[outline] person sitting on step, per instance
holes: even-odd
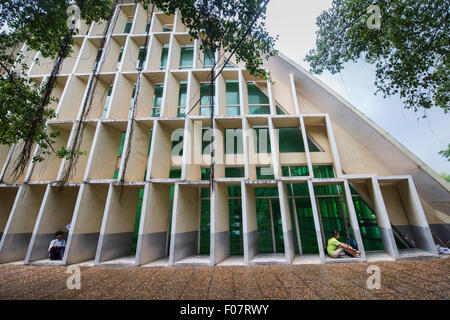
[[[350,246],[346,244],[339,241],[340,235],[338,231],[334,230],[331,234],[327,244],[327,251],[330,257],[334,258],[338,258],[340,255],[344,253],[344,251],[356,258],[360,258],[360,251],[356,250]]]
[[[63,232],[59,231],[55,233],[56,239],[55,239],[51,241],[48,249],[49,255],[50,260],[61,260],[63,259],[66,242],[63,238]]]

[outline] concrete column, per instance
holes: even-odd
[[[79,190],[71,223],[71,229],[69,233],[63,264],[72,264],[92,260],[95,258],[101,227],[109,186],[106,184],[82,184]]]
[[[258,242],[258,236],[256,214],[256,206],[255,191],[253,187],[247,185],[242,180],[241,184],[242,200],[242,207],[243,229],[244,251],[244,260],[245,264],[249,264],[252,259],[257,255],[259,251]]]
[[[280,210],[282,221],[283,234],[284,244],[286,259],[286,263],[291,264],[294,258],[295,253],[294,244],[292,224],[289,207],[288,199],[285,185],[280,181],[277,183],[280,203]]]
[[[324,247],[322,239],[322,232],[320,226],[319,216],[317,208],[317,206],[314,189],[311,179],[308,179],[308,186],[311,203],[312,210],[314,222],[316,233],[318,247],[321,263],[324,264],[325,262],[325,256]]]
[[[170,185],[164,184],[147,183],[145,189],[141,217],[137,249],[137,264],[140,265],[146,264],[164,257],[166,252],[167,233],[171,231],[169,229],[170,209]]]
[[[199,188],[197,187],[178,184],[175,185],[174,202],[171,236],[169,263],[171,265],[184,258],[196,255],[198,242],[199,224],[200,203]]]
[[[405,208],[410,225],[411,230],[413,234],[416,245],[416,247],[433,254],[437,255],[437,252],[433,238],[427,221],[412,178],[409,176],[407,180],[402,180],[397,184],[402,201]]]
[[[215,265],[226,259],[226,258],[230,256],[230,244],[229,221],[228,189],[228,185],[221,183],[215,183],[215,189],[211,201],[211,243],[211,264]]]
[[[369,191],[373,200],[374,209],[376,216],[377,222],[385,251],[395,259],[398,259],[399,255],[397,247],[387,212],[383,199],[378,181],[375,177],[372,177],[368,185]]]
[[[64,232],[64,237],[67,241],[68,230],[65,227],[71,222],[79,187],[52,187],[48,184],[39,212],[33,233],[24,263],[26,264],[32,261],[44,259],[49,257],[48,248],[51,240],[55,239],[55,234],[58,230]]]
[[[357,218],[355,210],[349,185],[347,180],[345,179],[343,184],[344,188],[346,202],[347,204],[347,209],[350,221],[351,227],[353,231],[354,236],[358,246],[358,250],[360,251],[360,256],[363,261],[366,261],[366,256],[364,247],[361,235]]]

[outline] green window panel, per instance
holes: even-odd
[[[276,105],[276,113],[277,115],[281,115],[286,114],[281,108],[280,106]]]
[[[146,24],[145,33],[149,33],[150,27],[150,23],[148,23]]]
[[[202,154],[210,154],[211,150],[210,145],[211,131],[212,131],[210,127],[203,127],[202,130]]]
[[[286,186],[287,188],[287,192],[289,197],[293,196],[297,197],[302,196],[309,196],[309,192],[308,185],[307,183],[295,183],[293,184],[287,184]]]
[[[291,222],[296,233],[294,236],[294,244],[295,252],[299,255],[298,236],[297,232],[299,232],[302,249],[302,254],[315,254],[319,253],[316,233],[313,215],[312,210],[311,202],[309,198],[296,198],[289,200],[289,204],[291,216]],[[294,217],[295,211],[297,215],[298,229]],[[294,212],[293,203],[295,204],[295,210]]]
[[[314,165],[313,168],[314,177],[317,178],[335,178],[333,167],[334,166],[328,165]]]
[[[162,48],[161,55],[160,69],[162,70],[166,68],[167,67],[168,57],[169,46],[168,44],[164,44]]]
[[[172,32],[173,30],[173,25],[165,24],[163,27],[163,32]]]
[[[201,199],[200,233],[200,255],[209,255],[210,253],[210,199]],[[201,196],[207,195],[209,198],[209,188],[201,188]]]
[[[193,65],[194,45],[182,45],[180,53],[180,62],[179,67],[180,69],[187,68],[191,68],[194,66]]]
[[[162,103],[163,89],[163,85],[155,85],[154,92],[153,100],[152,105],[152,112],[151,116],[154,117],[159,117]]]
[[[239,185],[232,185],[228,186],[229,197],[232,198],[240,198],[241,196],[241,186]]]
[[[172,139],[171,137],[172,143],[172,148],[171,155],[180,156],[184,155],[183,154],[183,145],[184,133],[184,129],[175,129],[172,134]]]
[[[100,48],[98,51],[95,62],[94,67],[94,69],[97,69],[99,63],[102,55],[103,49]]]
[[[139,50],[138,59],[137,58],[136,68],[137,70],[141,70],[143,67],[147,54],[147,47],[143,46],[141,46]]]
[[[300,128],[296,127],[291,128],[278,128],[279,138],[279,148],[280,152],[284,153],[293,152],[305,152],[304,145]]]
[[[119,54],[117,63],[116,68],[116,70],[118,70],[120,66],[120,64],[122,60],[124,50],[124,46],[121,46],[121,48]]]
[[[236,186],[228,186],[229,198],[229,224],[230,246],[230,255],[244,255],[243,242],[243,231],[242,210],[241,187],[236,185]]]
[[[296,127],[290,128],[278,128],[279,138],[279,146],[280,152],[286,153],[289,152],[305,152],[304,144],[303,139],[300,128]],[[321,152],[314,143],[313,143],[309,137],[307,137],[308,145],[310,152]]]
[[[239,83],[236,81],[232,81],[228,80],[226,83],[226,114],[227,116],[231,116],[240,115],[240,104],[239,87]]]
[[[209,48],[205,48],[204,53],[204,67],[210,67],[214,66],[215,62],[214,52],[210,49]]]
[[[280,208],[278,199],[256,198],[256,208],[258,235],[258,239],[259,253],[284,253],[284,242]]]
[[[124,146],[126,136],[126,132],[122,132],[121,137],[119,148],[118,154],[118,158],[122,157]]]
[[[245,177],[245,168],[243,167],[229,167],[225,168],[225,177],[228,178],[238,178]]]
[[[139,231],[140,220],[141,216],[142,208],[144,193],[144,188],[140,188],[142,189],[139,189],[138,202],[136,215],[134,227],[132,245],[130,254],[133,256],[136,254],[137,243],[138,239]]]
[[[267,127],[255,127],[253,128],[254,140],[254,152],[257,153],[271,153],[271,148],[269,130]]]
[[[132,20],[130,21],[128,21],[125,25],[124,31],[123,33],[127,34],[131,32],[132,24],[133,24]]]
[[[152,129],[150,129],[150,133],[149,137],[148,148],[147,156],[151,155],[150,154],[151,147],[152,135]]]
[[[344,242],[348,239],[354,239],[351,227],[349,223],[349,219],[345,202],[341,197],[329,197],[325,198],[318,198],[318,204],[321,216],[323,228],[324,235],[326,240],[330,237],[330,235],[333,230],[337,230],[341,235],[341,239],[340,241]]]
[[[213,89],[212,98],[211,96],[211,92],[210,83],[202,83],[200,86],[200,115],[207,116],[209,116],[211,112],[211,100],[214,105],[214,100],[215,88],[213,85]]]
[[[178,104],[177,116],[180,117],[185,117],[186,104],[187,92],[187,83],[180,83],[179,91]]]
[[[232,128],[228,129],[224,129],[224,144],[225,154],[242,154],[243,152],[243,144],[242,129],[238,128]]]
[[[265,180],[270,179],[274,179],[274,177],[273,168],[269,166],[264,166],[266,167],[256,167],[257,180],[258,179]]]
[[[102,118],[105,118],[107,114],[108,109],[110,104],[112,91],[113,90],[113,86],[109,86],[106,99],[105,98],[105,103],[103,109]]]
[[[209,180],[210,178],[210,172],[211,172],[209,167],[204,167],[206,168],[201,168],[201,180]]]
[[[282,176],[285,177],[290,177],[305,176],[309,176],[309,171],[308,166],[282,166]]]
[[[114,172],[113,179],[118,179],[119,171],[117,168]]]
[[[248,95],[249,113],[252,114],[270,114],[270,105],[268,97],[256,86],[256,84],[249,82],[248,84],[247,82]]]
[[[169,176],[170,179],[180,179],[181,177],[181,169],[170,169]]]
[[[359,225],[364,248],[367,251],[373,251],[384,250],[384,246],[381,237],[380,231],[377,223],[376,216],[374,212],[362,198],[358,196],[353,196],[353,202]]]
[[[172,223],[173,213],[173,206],[174,200],[173,202],[174,194],[174,187],[172,184],[170,187],[170,201],[169,208],[170,206],[169,218],[169,222],[167,236],[167,250],[166,255],[168,256],[169,254],[171,238]]]
[[[261,197],[278,197],[278,188],[276,187],[268,187],[264,188],[255,188],[255,196],[256,198]]]

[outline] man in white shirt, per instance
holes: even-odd
[[[55,239],[51,241],[48,249],[50,257],[50,260],[62,260],[64,253],[66,242],[63,238],[63,231],[59,231],[55,233],[56,239]]]

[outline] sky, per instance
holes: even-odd
[[[375,68],[371,65],[364,62],[346,64],[344,69],[340,74],[332,75],[328,72],[316,76],[370,118],[433,169],[439,173],[444,172],[450,173],[450,162],[437,154],[441,150],[446,149],[450,139],[450,114],[445,115],[441,110],[428,111],[426,119],[421,118],[423,114],[404,109],[401,99],[395,96],[385,99],[380,95],[374,95],[376,89],[374,85],[375,73]],[[271,0],[268,6],[266,27],[271,35],[280,35],[276,46],[279,51],[309,70],[308,64],[303,60],[308,51],[314,48],[316,38],[315,33],[318,28],[315,23],[318,15],[323,11],[331,7],[331,0],[300,1],[296,0]]]

